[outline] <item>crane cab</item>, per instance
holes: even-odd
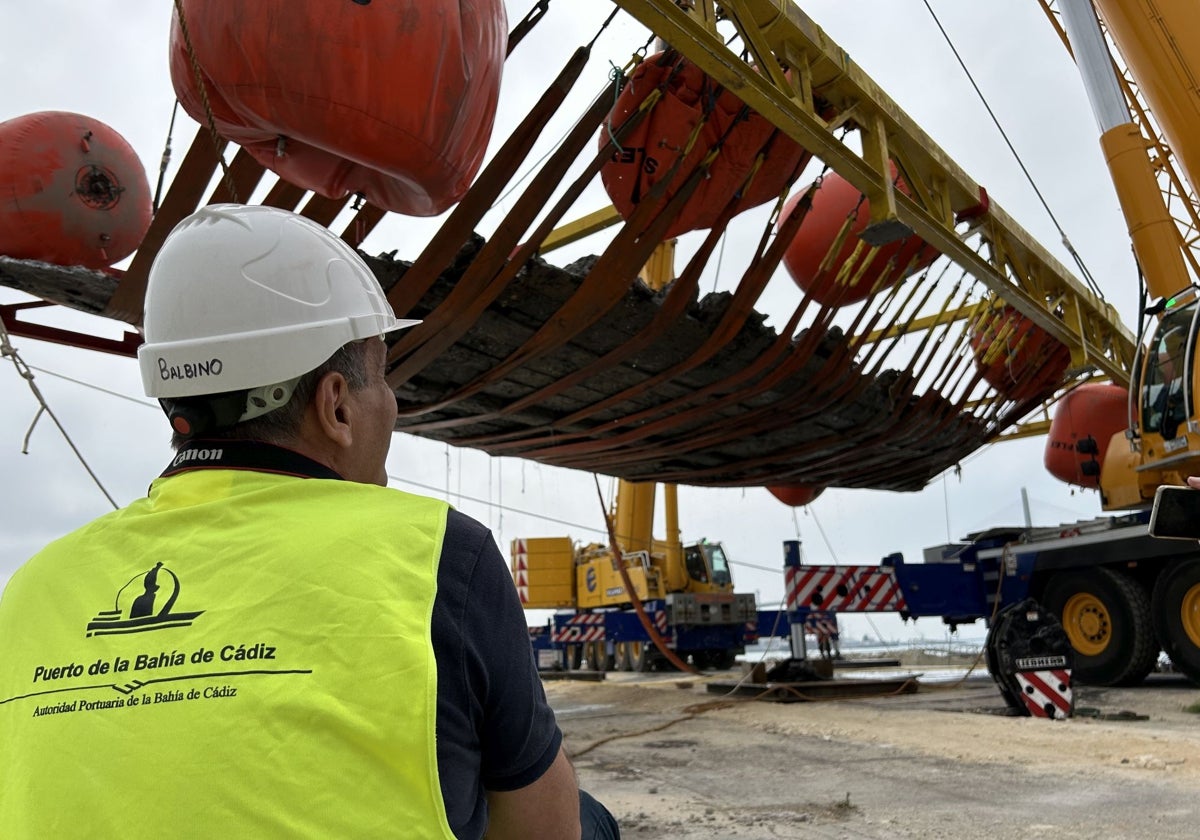
[[[1187,476],[1200,474],[1200,424],[1197,420],[1197,347],[1200,299],[1194,286],[1166,299],[1148,340],[1141,344],[1136,383],[1130,395],[1131,432],[1114,437],[1103,465],[1100,482],[1106,509],[1122,509],[1149,505],[1158,486],[1165,484],[1183,485]],[[1132,445],[1125,445],[1121,437],[1128,437]]]
[[[1195,318],[1198,308],[1195,290],[1189,290],[1185,295],[1170,299],[1153,335],[1143,351],[1139,397],[1140,432],[1143,436],[1154,435],[1162,440],[1162,455],[1170,454],[1175,448],[1187,449],[1187,422],[1194,417]]]
[[[1148,341],[1142,345],[1138,385],[1134,392],[1137,402],[1138,434],[1142,439],[1143,465],[1149,467],[1169,456],[1186,453],[1192,448],[1187,435],[1195,417],[1197,315],[1200,315],[1200,301],[1193,287],[1166,300],[1160,317]]]
[[[721,543],[702,540],[697,543],[684,546],[684,564],[689,580],[686,591],[701,592],[725,592],[732,591],[732,579],[728,561]]]

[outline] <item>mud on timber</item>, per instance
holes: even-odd
[[[628,478],[713,486],[750,486],[791,483],[915,491],[999,433],[1024,408],[1019,406],[985,423],[933,391],[917,395],[913,376],[889,369],[871,377],[852,361],[847,340],[835,326],[818,336],[780,337],[759,312],[733,313],[728,292],[692,297],[682,314],[637,337],[660,313],[666,292],[654,293],[638,280],[602,318],[558,346],[498,373],[497,365],[515,353],[569,301],[596,260],[592,256],[561,269],[535,257],[452,345],[421,363],[395,389],[402,409],[397,428],[423,437],[560,466]],[[117,285],[114,278],[104,273],[0,257],[0,284],[87,312],[101,313]],[[465,243],[452,263],[407,314],[411,317],[455,317],[472,302],[453,297],[454,287],[484,243],[477,235]],[[386,290],[401,282],[410,263],[383,256],[366,258]],[[728,339],[713,340],[724,329]]]
[[[1192,840],[1200,817],[1194,794],[1200,782],[1200,716],[1183,710],[1200,699],[1200,691],[1177,675],[1154,675],[1139,689],[1081,687],[1078,705],[1105,715],[1052,721],[971,712],[1004,707],[989,676],[979,675],[951,689],[923,684],[919,693],[893,697],[790,704],[743,702],[714,704],[700,681],[669,675],[610,674],[605,683],[546,683],[583,787],[608,804],[622,822],[622,837],[685,840],[767,840],[771,838],[909,838],[956,840],[1140,838]],[[1147,719],[1124,719],[1119,713],[1128,709]]]

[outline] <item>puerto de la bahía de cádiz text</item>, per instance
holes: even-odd
[[[249,646],[244,644],[226,645],[217,650],[201,647],[189,655],[176,650],[151,654],[138,654],[132,659],[116,655],[111,662],[100,658],[88,665],[73,662],[56,666],[36,666],[33,678],[34,683],[81,677],[86,674],[93,676],[115,673],[177,667],[188,663],[197,664],[209,663],[217,659],[227,662],[237,662],[261,660],[275,660],[276,648],[260,642]]]

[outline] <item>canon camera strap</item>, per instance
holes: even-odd
[[[165,478],[189,471],[204,469],[226,469],[252,471],[300,477],[342,480],[341,476],[331,469],[295,451],[262,442],[241,440],[194,440],[181,447],[160,477]]]

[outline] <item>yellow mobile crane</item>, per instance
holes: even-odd
[[[614,507],[607,516],[620,553],[616,558],[609,542],[576,544],[568,537],[520,538],[512,540],[512,568],[522,602],[527,609],[547,608],[572,611],[572,617],[559,629],[552,629],[553,642],[565,651],[568,667],[578,667],[584,659],[592,670],[649,670],[666,662],[666,655],[654,648],[652,633],[656,631],[682,661],[689,658],[696,668],[728,669],[756,634],[757,611],[754,595],[735,593],[729,564],[722,544],[704,539],[686,544],[679,539],[677,487],[663,484],[666,538],[657,540],[652,533],[657,485],[619,480]],[[642,626],[635,612],[634,604],[655,623],[655,631]]]

